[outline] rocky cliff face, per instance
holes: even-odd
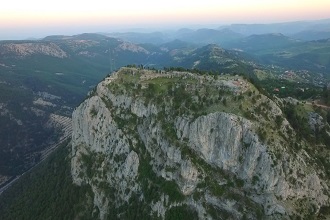
[[[75,184],[90,186],[94,194],[93,201],[95,214],[101,219],[132,217],[165,218],[185,213],[200,218],[252,219],[264,217],[276,219],[317,215],[322,208],[329,205],[328,181],[323,169],[317,166],[312,158],[304,149],[306,142],[300,141],[301,148],[297,149],[290,147],[295,134],[287,121],[283,118],[281,109],[274,102],[262,95],[249,83],[237,76],[212,77],[182,72],[162,72],[128,68],[123,69],[106,78],[73,113],[73,124],[71,173]],[[282,117],[281,123],[275,122],[278,117]]]

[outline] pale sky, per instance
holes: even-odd
[[[237,23],[265,23],[289,21],[304,20],[312,20],[330,18],[330,0],[204,0],[200,1],[172,0],[165,0],[161,1],[151,0],[130,1],[126,0],[118,0],[114,1],[108,0],[59,0],[53,1],[41,0],[6,0],[1,3],[0,12],[0,39],[13,39],[21,37],[39,37],[54,34],[71,34],[83,32],[110,32],[114,29],[137,28],[144,28],[151,27],[153,28],[184,27],[188,25],[219,25]]]

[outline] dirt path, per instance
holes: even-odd
[[[330,106],[328,106],[320,104],[313,102],[315,103],[308,102],[304,103],[310,105],[315,106],[313,105],[323,108],[330,109]]]

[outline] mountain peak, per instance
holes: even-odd
[[[239,219],[246,215],[250,218],[265,217],[300,215],[299,208],[296,204],[303,195],[314,200],[312,204],[325,205],[328,199],[322,178],[316,174],[316,166],[310,166],[307,170],[304,165],[310,160],[305,154],[286,150],[287,142],[290,138],[287,133],[280,133],[281,129],[288,130],[290,126],[285,119],[278,124],[281,128],[272,132],[273,137],[272,141],[266,141],[264,134],[268,127],[276,126],[275,117],[283,117],[277,104],[256,91],[253,85],[240,77],[227,75],[222,77],[195,74],[188,72],[147,70],[134,68],[123,68],[108,77],[98,85],[94,93],[77,108],[73,114],[72,168],[71,173],[76,184],[90,187],[94,196],[90,201],[99,209],[99,219],[106,219],[112,213],[130,218],[129,209],[141,204],[137,212],[141,217],[156,216],[164,219],[175,213],[186,213],[188,209],[200,218],[210,218],[215,219],[224,218],[224,213],[234,219]],[[260,103],[266,103],[268,111],[256,113]],[[291,172],[283,172],[282,167],[287,165],[288,159],[291,165]],[[241,102],[234,97],[239,95],[243,97],[245,108],[238,107]],[[252,104],[252,100],[258,96],[258,104]],[[225,206],[229,202],[235,202],[235,206]],[[313,205],[307,202],[304,209]],[[249,96],[253,89],[256,94]],[[296,176],[298,172],[303,174]]]

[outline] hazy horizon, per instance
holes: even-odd
[[[112,3],[102,0],[95,0],[91,3],[86,1],[69,1],[59,0],[55,2],[47,2],[35,0],[26,1],[22,3],[18,0],[13,0],[3,3],[0,9],[0,40],[9,40],[33,38],[40,38],[51,35],[70,35],[88,32],[103,32],[126,31],[134,29],[149,29],[153,31],[165,29],[208,27],[208,28],[240,23],[249,24],[264,24],[308,20],[320,20],[330,18],[330,1],[322,0],[316,2],[292,0],[293,1],[279,0],[276,1],[268,0],[261,2],[257,0],[245,1],[241,0],[221,1],[216,2],[209,0],[194,2],[169,0],[165,2],[157,2],[148,0],[144,0],[137,2],[132,2],[123,0],[118,2]]]

